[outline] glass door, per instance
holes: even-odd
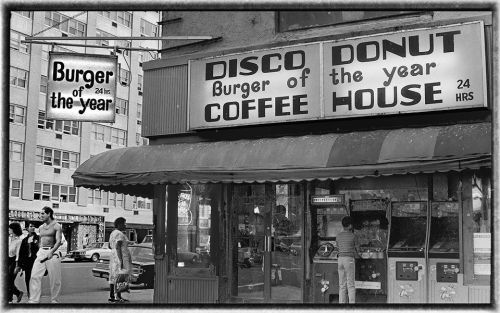
[[[234,187],[232,198],[232,224],[233,234],[232,245],[233,251],[232,282],[232,295],[246,302],[302,302],[303,268],[303,240],[302,236],[304,201],[304,193],[302,185],[296,184],[256,184],[254,185],[238,185]]]

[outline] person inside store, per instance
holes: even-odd
[[[62,287],[61,278],[61,254],[57,251],[60,246],[62,241],[62,227],[54,218],[52,209],[46,206],[42,209],[41,216],[44,223],[39,227],[40,240],[39,243],[39,248],[32,270],[30,282],[29,299],[29,303],[39,303],[42,290],[42,279],[46,271],[49,277],[51,298],[51,303],[58,303],[58,298]]]
[[[18,264],[19,258],[19,253],[21,242],[22,229],[19,223],[14,222],[9,225],[9,237],[8,252],[9,256],[8,261],[8,302],[13,302],[13,295],[16,295],[18,304],[21,300],[24,292],[18,289],[15,284],[15,280],[17,275],[21,269]]]
[[[114,226],[115,228],[110,235],[109,240],[109,244],[112,251],[111,253],[109,269],[110,269],[109,279],[110,291],[110,298],[107,300],[112,303],[117,302],[128,302],[127,299],[122,298],[121,292],[116,290],[117,280],[119,277],[125,275],[129,276],[132,268],[131,255],[128,246],[129,242],[127,237],[124,232],[126,229],[126,218],[120,217],[114,221]]]
[[[338,250],[338,264],[339,286],[339,303],[355,303],[356,290],[355,289],[355,257],[357,256],[357,252],[355,242],[355,237],[353,231],[352,221],[350,216],[344,216],[341,221],[343,229],[336,237],[336,243]]]
[[[40,239],[39,235],[35,231],[35,225],[31,221],[28,225],[28,233],[21,243],[19,254],[19,266],[24,272],[26,287],[28,294],[28,299],[30,295],[29,290],[32,269],[33,265],[35,261],[37,253],[39,249],[39,243]]]
[[[89,234],[86,234],[82,241],[83,248],[86,248],[89,244]]]

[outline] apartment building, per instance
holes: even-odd
[[[30,221],[40,224],[39,212],[44,205],[53,208],[57,219],[63,226],[63,231],[68,243],[68,249],[81,248],[83,235],[89,234],[92,241],[106,241],[112,229],[114,219],[121,216],[127,219],[129,240],[139,241],[152,231],[152,200],[118,193],[74,187],[71,176],[76,168],[92,156],[108,150],[148,144],[148,140],[141,136],[143,77],[142,63],[158,58],[159,41],[153,40],[51,40],[44,44],[28,44],[20,42],[29,36],[45,37],[159,37],[160,11],[12,11],[10,18],[10,67],[9,124],[9,221],[19,221],[23,227]],[[46,102],[49,51],[109,55],[114,53],[118,54],[119,70],[119,79],[116,92],[116,118],[114,123],[101,123],[51,120],[46,118],[45,110]],[[152,49],[134,50],[121,49],[130,47]]]

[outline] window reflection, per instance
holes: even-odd
[[[177,243],[177,267],[200,268],[208,268],[211,262],[210,257],[211,206],[211,199],[209,195],[210,187],[207,185],[197,185],[185,184],[179,192],[178,200]]]

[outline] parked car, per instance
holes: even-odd
[[[177,252],[177,258],[178,262],[183,262],[191,264],[201,263],[202,260],[201,255],[195,252],[186,251],[182,251],[178,249]]]
[[[73,250],[68,253],[67,258],[73,258],[75,261],[88,260],[95,262],[99,261],[100,258],[109,258],[111,251],[110,247],[108,242],[97,242],[89,244],[89,246],[83,249]]]
[[[132,259],[132,264],[133,266],[130,278],[130,282],[134,284],[143,284],[147,288],[154,288],[154,255],[151,243],[147,243],[145,244],[138,244],[130,246],[129,247]],[[93,276],[96,277],[107,279],[109,278],[109,257],[100,259],[92,270]]]

